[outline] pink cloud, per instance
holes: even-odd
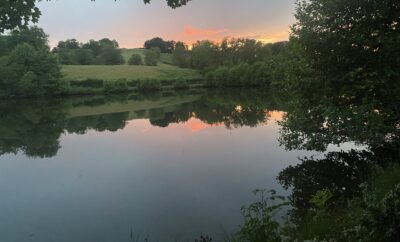
[[[218,37],[227,33],[227,30],[225,29],[211,29],[213,28],[205,29],[198,28],[188,25],[186,25],[183,30],[182,35],[188,37],[199,37],[203,38],[212,37]]]

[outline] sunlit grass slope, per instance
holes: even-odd
[[[175,66],[163,64],[159,64],[159,65],[155,67],[145,66],[131,66],[127,65],[107,66],[100,66],[93,65],[89,66],[69,65],[63,66],[62,71],[65,80],[85,80],[89,79],[112,80],[124,79],[131,80],[157,79],[160,80],[174,80],[181,77],[185,79],[192,79],[201,78],[200,74],[196,71],[189,69],[183,69]]]
[[[156,66],[145,66],[117,65],[113,66],[99,65],[90,65],[86,66],[82,65],[66,65],[62,67],[62,72],[65,80],[71,80],[75,81],[91,79],[108,80],[116,80],[120,79],[135,80],[153,79],[162,80],[174,80],[178,78],[191,79],[197,79],[202,77],[197,71],[189,69],[183,69],[173,65],[170,65],[173,63],[172,54],[162,54],[160,63]],[[145,49],[122,49],[122,55],[127,62],[134,53],[140,54],[144,57]],[[170,64],[164,64],[166,63],[172,63]]]

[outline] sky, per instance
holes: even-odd
[[[206,40],[219,41],[225,37],[251,38],[266,42],[273,42],[287,40],[289,35],[289,26],[295,22],[293,14],[295,9],[294,0],[193,0],[186,6],[176,9],[172,9],[168,7],[165,0],[152,0],[151,4],[145,5],[142,0],[97,0],[93,2],[89,0],[52,0],[51,2],[43,1],[39,3],[42,15],[38,25],[44,29],[46,33],[50,35],[50,45],[55,46],[58,41],[74,38],[82,42],[94,39],[108,38],[117,40],[122,48],[141,48],[146,40],[159,36],[166,40],[182,41],[188,44],[194,43],[198,40]]]

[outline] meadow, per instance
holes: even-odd
[[[62,68],[62,72],[65,80],[70,81],[78,81],[90,79],[104,80],[109,81],[121,79],[132,80],[142,80],[146,79],[165,80],[175,80],[179,78],[187,80],[200,79],[201,75],[198,71],[190,69],[185,69],[172,65],[173,61],[172,54],[165,54],[161,54],[158,66],[146,66],[142,65],[138,66],[134,66],[126,64],[122,65],[64,65]],[[144,49],[122,49],[122,55],[127,63],[132,54],[136,53],[142,55],[144,59]]]

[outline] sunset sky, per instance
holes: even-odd
[[[242,37],[253,38],[267,42],[274,42],[288,39],[290,25],[294,23],[294,0],[193,0],[186,6],[174,10],[166,6],[166,0],[152,0],[151,4],[145,6],[142,0],[120,0],[116,2],[112,0],[98,0],[94,2],[87,0],[54,0],[50,2],[43,1],[39,4],[42,14],[39,24],[50,36],[50,43],[53,47],[60,40],[75,38],[82,42],[92,39],[99,39],[106,37],[117,40],[123,48],[142,47],[145,40],[158,36],[168,40],[180,40],[189,44],[199,40],[209,39],[217,41],[225,37]]]

